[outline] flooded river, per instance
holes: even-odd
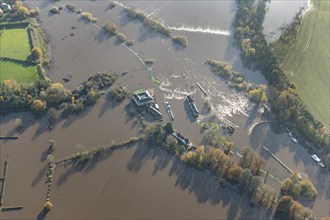
[[[249,102],[244,95],[228,88],[225,82],[214,76],[204,64],[208,58],[226,61],[243,74],[252,82],[266,84],[265,79],[258,73],[244,69],[237,52],[232,45],[232,27],[235,5],[233,1],[143,1],[124,1],[123,5],[131,5],[140,8],[150,15],[158,17],[176,34],[187,36],[189,42],[187,49],[181,49],[172,44],[171,40],[156,34],[147,33],[139,22],[129,22],[119,5],[112,9],[109,8],[110,1],[93,1],[24,1],[31,7],[37,6],[41,9],[40,16],[52,50],[52,62],[48,71],[49,77],[55,82],[62,82],[66,88],[71,89],[79,85],[93,72],[100,71],[129,72],[118,79],[117,84],[125,85],[132,91],[143,88],[155,88],[157,101],[164,116],[164,121],[169,121],[162,102],[165,98],[170,102],[175,116],[174,127],[188,137],[195,144],[203,143],[203,131],[188,113],[183,101],[187,94],[192,94],[198,107],[202,111],[201,120],[208,120],[214,116],[219,121],[232,124],[236,129],[234,135],[227,138],[235,143],[236,150],[245,145],[250,145],[268,161],[267,166],[274,175],[283,178],[290,175],[262,152],[261,146],[265,145],[291,168],[307,175],[316,184],[320,194],[313,206],[309,205],[318,217],[329,216],[329,189],[327,176],[310,158],[309,154],[298,144],[293,143],[285,132],[267,124],[256,127],[249,136],[248,132],[251,125],[263,117],[260,109]],[[172,156],[159,148],[136,145],[128,148],[116,150],[105,160],[96,162],[87,167],[76,167],[58,168],[55,172],[51,199],[54,207],[49,215],[48,219],[227,219],[265,219],[269,218],[261,209],[249,207],[247,196],[240,196],[230,189],[220,187],[217,179],[206,173],[187,168]],[[35,120],[30,113],[14,114],[1,117],[1,136],[17,134],[13,125],[16,118],[23,118],[23,129],[18,132],[19,140],[1,142],[1,167],[8,154],[10,158],[8,181],[4,206],[17,205],[24,205],[23,211],[3,213],[0,218],[5,219],[36,219],[45,200],[47,189],[45,184],[44,169],[47,164],[45,157],[49,138],[57,141],[55,159],[63,158],[81,150],[126,140],[131,137],[141,135],[136,117],[131,117],[129,99],[116,106],[103,96],[97,104],[78,116],[73,116],[61,121],[53,130],[48,130],[46,118]],[[304,1],[297,3],[273,1],[270,5],[270,17],[266,17],[265,31],[275,30],[294,15]],[[63,6],[69,2],[73,3],[84,11],[92,12],[99,20],[95,25],[90,24],[64,8],[59,15],[51,15],[48,10],[55,4]],[[111,20],[118,26],[118,30],[136,42],[130,50],[118,43],[114,37],[108,37],[99,28],[107,20]],[[161,81],[160,87],[151,81],[149,72],[144,69],[138,57],[144,60],[150,58],[155,61],[152,67],[155,78]],[[281,11],[276,4],[293,4],[287,10]],[[208,93],[207,97],[196,87],[196,83],[200,83]],[[211,114],[204,109],[204,103],[208,100],[211,104]],[[61,80],[69,74],[73,76],[71,82],[65,83]],[[277,24],[272,22],[280,11],[281,16]]]

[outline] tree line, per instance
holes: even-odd
[[[171,134],[174,130],[171,123],[163,124],[159,123],[150,125],[145,129],[144,140],[147,145],[152,146],[159,146],[173,154],[183,162],[188,165],[200,170],[207,170],[219,178],[219,184],[224,187],[228,185],[235,188],[239,193],[246,193],[250,201],[250,206],[259,206],[265,208],[270,215],[273,211],[281,219],[288,219],[288,215],[293,217],[289,219],[300,219],[296,217],[301,215],[310,220],[314,220],[315,216],[313,212],[299,203],[293,200],[292,197],[283,192],[285,196],[279,199],[278,193],[269,185],[265,184],[260,176],[260,171],[265,165],[265,161],[261,158],[249,147],[243,147],[241,151],[241,158],[238,162],[230,156],[230,149],[233,143],[222,140],[224,151],[217,147],[200,145],[194,150],[187,150],[185,146],[179,144],[178,142]],[[217,138],[212,132],[207,132],[207,140],[218,144],[221,138]],[[311,191],[307,191],[314,187],[307,179],[301,180],[299,178],[301,187],[304,183],[306,186],[310,183],[309,187],[303,189],[311,195]],[[283,202],[287,198],[291,199],[293,203],[288,205]],[[287,212],[289,209],[290,215]]]
[[[257,1],[253,0],[236,0],[237,6],[234,23],[234,44],[240,51],[240,56],[245,67],[251,69],[260,71],[265,77],[269,83],[270,91],[270,95],[269,100],[275,115],[279,121],[296,130],[302,136],[316,147],[325,149],[325,154],[330,153],[329,134],[329,130],[312,116],[310,112],[306,110],[301,100],[296,91],[296,85],[288,80],[280,66],[278,61],[271,48],[268,44],[262,31],[264,18],[267,11],[266,0]]]
[[[60,116],[65,117],[69,115],[69,114],[81,112],[87,106],[95,104],[101,95],[101,91],[110,87],[118,77],[116,73],[102,73],[98,72],[93,74],[81,85],[70,91],[64,88],[64,86],[60,83],[53,83],[49,80],[40,80],[32,85],[22,85],[13,80],[5,80],[0,83],[0,110],[4,110],[8,109],[12,110],[31,109],[37,115],[43,115],[47,113],[49,119],[49,123],[51,124],[55,123]]]

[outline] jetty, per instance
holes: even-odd
[[[16,136],[11,136],[3,137],[5,136],[0,136],[0,140],[15,140],[19,138]]]
[[[292,174],[293,174],[293,171],[288,167],[278,158],[273,154],[271,153],[267,147],[263,146],[262,146],[265,151],[267,152],[279,163],[289,172]]]
[[[5,162],[3,175],[4,176],[0,177],[1,184],[0,195],[0,214],[1,216],[1,212],[14,211],[20,210],[24,207],[20,206],[17,206],[3,207],[4,200],[5,194],[5,190],[7,177],[8,173],[9,159],[7,158]]]
[[[204,95],[208,96],[208,94],[204,88],[198,83],[196,83],[196,84],[204,94]]]

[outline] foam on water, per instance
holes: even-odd
[[[211,80],[207,74],[203,74],[202,68],[192,60],[186,57],[179,57],[174,53],[173,53],[176,60],[182,65],[184,69],[183,73],[178,73],[170,74],[170,78],[163,79],[159,88],[163,93],[165,99],[173,99],[182,100],[188,95],[196,94],[196,88],[191,88],[185,89],[179,88],[175,88],[175,83],[170,81],[176,80],[182,77],[186,79],[187,85],[195,85],[197,81],[208,91],[208,97],[203,97],[209,100],[213,114],[218,117],[222,121],[235,127],[239,127],[227,119],[237,114],[242,114],[246,116],[253,105],[243,94],[235,92],[232,94],[229,88],[227,92],[222,89],[219,93],[220,88],[224,88],[225,85],[223,81],[219,80]],[[200,33],[228,36],[230,35],[230,31],[212,28],[182,26],[178,27],[171,27],[165,26],[173,30]],[[139,60],[144,66],[144,62],[141,56],[131,49],[123,45],[126,48],[135,56],[139,59]],[[151,68],[147,68],[147,69],[153,79],[154,72]],[[122,7],[127,8],[127,6],[121,3],[114,2]],[[156,13],[152,12],[147,15],[152,16]],[[168,48],[169,52],[173,52],[172,48]]]
[[[167,26],[168,28],[172,30],[183,31],[189,32],[202,33],[218,35],[228,36],[230,35],[230,31],[226,30],[219,29],[207,27],[208,28],[198,27],[191,27],[187,26],[173,27]]]

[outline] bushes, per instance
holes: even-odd
[[[286,195],[299,196],[301,196],[309,200],[313,200],[318,194],[317,190],[316,189],[312,183],[307,179],[302,179],[298,173],[293,173],[291,177],[284,180],[282,185],[281,192]]]
[[[44,101],[37,99],[32,101],[32,105],[31,107],[34,111],[38,112],[42,112],[42,111],[46,110],[46,105],[45,101]]]
[[[81,12],[81,17],[93,23],[97,22],[98,19],[91,14],[92,13],[86,12]]]
[[[130,46],[134,45],[135,41],[131,39],[130,39],[126,41],[126,46]]]
[[[183,47],[187,47],[188,46],[188,42],[187,37],[179,35],[175,36],[173,36],[172,39],[173,43],[177,44]]]
[[[25,15],[29,15],[29,9],[26,7],[22,5],[20,6],[19,6],[17,10],[18,12],[19,13]]]
[[[40,61],[42,57],[42,52],[40,48],[38,47],[34,47],[31,51],[31,52],[34,57],[36,61]]]
[[[268,102],[268,98],[265,92],[266,88],[265,84],[258,87],[259,88],[252,89],[249,91],[248,92],[248,98],[252,101],[256,103],[266,103]]]
[[[292,197],[288,196],[283,196],[279,201],[277,206],[276,208],[275,217],[276,217],[280,220],[295,219],[293,220],[299,219],[310,220],[314,220],[316,219],[314,213],[310,209],[305,207],[297,201],[294,201]]]
[[[125,99],[129,92],[127,88],[128,87],[124,87],[120,86],[115,88],[110,89],[108,93],[111,98],[118,102],[123,101]]]
[[[30,10],[29,12],[29,16],[34,17],[38,15],[40,11],[41,10],[37,7],[35,8]]]
[[[125,42],[127,38],[126,35],[125,35],[122,33],[118,33],[116,36],[117,40],[121,43]]]
[[[103,28],[102,26],[103,30],[105,30],[108,34],[113,35],[113,36],[117,34],[117,26],[113,23],[111,21],[107,21],[103,26]]]
[[[150,58],[147,59],[143,62],[147,65],[152,65],[154,62],[154,60]]]
[[[61,83],[55,83],[50,86],[50,87],[46,92],[46,98],[47,103],[52,106],[53,105],[55,106],[61,103],[68,101],[70,96],[70,91],[66,90]]]
[[[97,90],[91,89],[88,93],[86,97],[85,102],[86,105],[90,105],[95,104],[98,99],[99,99],[101,95],[100,94]]]
[[[58,83],[50,84],[50,81],[42,80],[37,81],[35,85],[21,85],[12,80],[5,80],[0,83],[0,109],[31,109],[38,113],[42,113],[48,109],[49,109],[48,120],[50,126],[58,120],[60,112],[62,116],[66,116],[70,114],[82,111],[85,107],[85,105],[90,105],[95,103],[100,96],[100,91],[111,86],[114,83],[118,76],[113,73],[93,73],[82,86],[78,87],[71,91],[65,89],[62,84]]]
[[[49,149],[52,154],[54,152],[56,148],[56,144],[55,140],[51,139],[49,141]]]
[[[226,79],[229,84],[230,87],[234,88],[239,91],[244,91],[247,95],[248,98],[252,101],[256,103],[266,103],[268,102],[268,98],[265,92],[267,86],[263,85],[255,85],[246,81],[241,73],[233,71],[231,66],[223,62],[218,61],[209,59],[204,64],[208,65],[213,73],[225,79]]]
[[[15,129],[18,130],[22,128],[23,124],[23,122],[21,118],[17,118],[16,120],[15,118]]]
[[[53,205],[50,201],[47,200],[44,204],[43,206],[45,210],[46,209],[48,211],[52,209]]]
[[[56,14],[60,13],[60,11],[58,7],[56,6],[54,6],[50,8],[49,12],[53,13],[51,14]]]
[[[68,3],[66,6],[67,9],[73,12],[77,13],[81,13],[83,11],[79,8],[77,8],[74,4]]]

